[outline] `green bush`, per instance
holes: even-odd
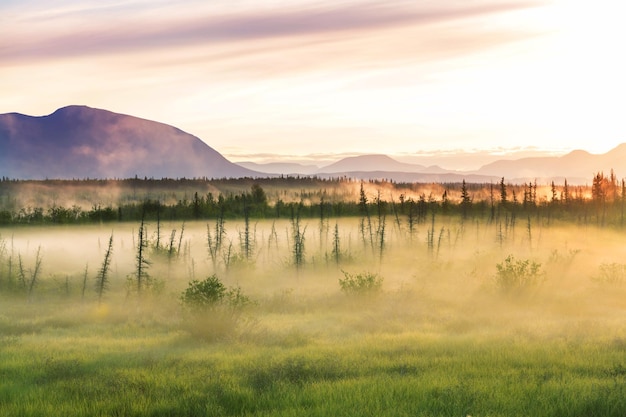
[[[183,320],[184,326],[190,333],[201,338],[213,340],[226,338],[235,334],[241,319],[241,314],[244,307],[250,304],[250,298],[244,295],[239,287],[227,288],[214,274],[202,281],[193,280],[180,296],[183,307]]]
[[[343,271],[344,279],[339,279],[339,284],[343,292],[350,295],[362,295],[379,293],[382,289],[383,278],[375,274],[367,272],[359,274],[353,274]]]
[[[221,303],[226,293],[226,288],[220,280],[214,275],[213,275],[202,281],[194,280],[190,282],[188,288],[181,294],[181,299],[185,307],[192,310],[200,310],[213,309]]]
[[[495,286],[502,292],[508,294],[521,294],[526,292],[531,288],[539,284],[544,274],[541,270],[541,264],[527,259],[523,260],[517,260],[510,254],[503,262],[496,265],[497,272],[495,278]]]

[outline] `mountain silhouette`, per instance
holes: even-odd
[[[137,177],[162,178],[193,178],[256,177],[258,173],[230,162],[219,153],[198,138],[166,124],[94,108],[73,105],[59,109],[50,115],[37,117],[14,113],[0,114],[0,176],[18,179],[126,178]]]
[[[609,174],[610,170],[614,169],[618,175],[624,175],[623,165],[626,161],[626,144],[622,144],[604,154],[592,154],[583,150],[575,150],[565,155],[556,157],[542,157],[524,158],[513,160],[501,160],[485,165],[473,173],[483,175],[494,175],[511,179],[519,178],[524,179],[544,179],[565,178],[572,183],[590,183],[595,173],[602,172]]]
[[[272,163],[239,162],[236,164],[255,171],[260,172],[278,175],[312,175],[317,173],[319,169],[318,166],[309,164],[289,163],[290,162],[282,163],[278,162]]]
[[[485,183],[497,181],[504,177],[506,182],[517,184],[536,181],[542,184],[548,184],[551,180],[561,184],[564,180],[573,185],[589,184],[596,173],[603,172],[607,175],[613,169],[618,178],[625,173],[623,166],[626,161],[626,144],[622,144],[604,154],[592,154],[583,150],[576,150],[562,156],[541,156],[512,159],[501,159],[484,165],[477,170],[465,171],[445,169],[437,165],[425,165],[400,162],[386,155],[364,155],[343,158],[334,163],[318,168],[313,165],[306,165],[282,163],[265,164],[239,163],[244,166],[264,173],[299,175],[316,175],[324,178],[343,177],[365,180],[375,180],[386,179],[401,182],[459,182],[463,180],[470,182]]]
[[[362,156],[347,157],[327,166],[320,168],[318,172],[328,174],[335,173],[376,171],[399,172],[421,172],[426,168],[422,165],[403,163],[398,161],[386,155],[360,155]]]

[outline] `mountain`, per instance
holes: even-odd
[[[258,171],[286,174],[315,175],[325,178],[345,176],[351,178],[365,180],[385,179],[400,182],[458,182],[463,181],[485,183],[497,181],[504,177],[506,182],[517,184],[536,181],[541,184],[547,184],[551,181],[562,184],[565,179],[572,185],[582,185],[590,183],[595,173],[602,171],[608,175],[612,168],[619,179],[626,171],[623,166],[626,161],[626,144],[622,144],[604,154],[592,154],[583,150],[576,150],[561,156],[534,156],[515,159],[500,159],[484,165],[476,170],[467,170],[463,171],[446,169],[439,166],[400,162],[386,155],[364,155],[344,158],[315,170],[311,167],[298,164],[268,164],[258,165]],[[439,161],[435,155],[430,161],[424,156],[421,160],[426,163]],[[250,168],[257,168],[251,164],[246,166]],[[466,154],[466,158],[471,158],[471,154]],[[451,158],[448,153],[446,158]]]
[[[403,163],[397,161],[386,155],[360,155],[362,156],[349,157],[342,159],[337,162],[326,166],[319,169],[318,173],[331,174],[363,171],[367,172],[376,171],[399,172],[421,172],[426,168],[422,165]]]
[[[524,158],[513,160],[500,160],[483,166],[473,173],[481,175],[494,175],[511,179],[526,179],[530,180],[534,178],[545,181],[557,178],[566,179],[573,184],[579,184],[590,183],[594,174],[601,171],[608,175],[611,169],[615,170],[618,176],[626,174],[623,166],[626,161],[626,144],[622,144],[604,154],[594,154],[581,150],[576,150],[560,157],[542,157]]]
[[[282,163],[278,162],[274,163],[258,163],[243,161],[245,162],[237,162],[236,164],[249,169],[259,172],[271,174],[298,175],[312,175],[318,172],[319,167],[315,165],[307,165],[296,163]]]
[[[215,150],[196,137],[174,127],[161,123],[84,106],[70,106],[59,109],[48,116],[34,117],[16,113],[0,114],[0,176],[19,179],[117,178],[144,177],[163,178],[189,178],[255,177],[261,174],[230,162]]]
[[[501,177],[458,172],[444,172],[440,173],[418,172],[400,172],[378,171],[353,171],[338,174],[322,173],[316,175],[322,178],[335,178],[339,176],[345,176],[349,178],[366,181],[371,180],[390,180],[400,183],[410,183],[414,182],[423,183],[459,183],[464,180],[469,183],[495,183],[499,181]]]
[[[448,170],[435,165],[426,167],[422,165],[400,162],[386,155],[362,155],[353,157],[347,157],[321,168],[311,164],[289,163],[281,163],[277,162],[260,164],[252,162],[237,162],[237,164],[249,169],[269,174],[292,175],[314,175],[326,178],[345,176],[358,179],[374,179],[387,178],[399,181],[431,181],[431,178],[437,178],[441,175],[446,178],[447,174],[457,174],[457,172]]]
[[[596,155],[579,149],[562,156],[536,156],[513,159],[500,159],[484,165],[480,169],[471,171],[448,170],[437,165],[425,165],[400,162],[386,155],[364,155],[344,158],[316,170],[315,166],[290,163],[280,163],[264,164],[240,163],[246,167],[267,173],[301,175],[315,175],[323,178],[346,177],[363,180],[378,180],[385,179],[400,182],[459,182],[464,179],[469,182],[487,183],[497,181],[504,177],[507,183],[537,182],[545,185],[552,181],[562,184],[565,179],[572,185],[581,185],[588,184],[596,172],[603,171],[608,175],[611,169],[615,170],[619,179],[620,169],[626,160],[626,144],[622,144],[606,154]],[[423,162],[429,163],[428,159],[422,158]]]

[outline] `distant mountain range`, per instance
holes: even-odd
[[[359,179],[390,179],[400,182],[459,182],[463,180],[480,183],[498,181],[503,177],[509,183],[538,182],[544,184],[553,181],[561,183],[566,179],[570,185],[590,183],[595,173],[602,171],[608,175],[612,168],[618,177],[626,173],[626,144],[622,144],[604,154],[592,154],[578,149],[562,156],[551,156],[514,159],[503,159],[487,164],[476,170],[468,171],[449,170],[436,165],[426,166],[399,162],[386,155],[367,155],[345,158],[330,165],[322,166],[290,164],[256,164],[244,162],[237,162],[242,166],[261,172],[279,174],[290,174],[315,175],[323,177],[335,177],[341,175]]]
[[[612,168],[618,176],[626,174],[626,143],[620,145],[604,154],[591,154],[582,150],[576,150],[559,157],[543,157],[525,158],[514,160],[503,160],[494,162],[481,167],[476,173],[483,175],[504,175],[508,178],[568,179],[570,183],[590,183],[595,173],[602,171],[607,175]]]
[[[613,168],[618,178],[625,173],[626,155],[626,143],[604,154],[593,154],[580,150],[561,156],[532,157],[511,160],[503,159],[485,165],[474,171],[458,171],[443,168],[439,166],[404,163],[385,155],[366,155],[344,158],[329,165],[322,166],[285,163],[260,164],[249,162],[232,163],[197,137],[165,124],[84,106],[67,106],[47,116],[35,117],[14,113],[0,114],[0,176],[16,179],[129,178],[133,177],[166,178],[218,178],[263,177],[282,175],[315,175],[321,177],[348,177],[358,179],[386,179],[401,182],[495,182],[504,177],[507,182],[518,183],[536,180],[541,183],[556,181],[560,183],[566,178],[570,184],[589,184],[594,174],[600,171],[607,173]]]

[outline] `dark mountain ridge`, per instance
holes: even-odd
[[[198,138],[166,124],[85,106],[69,106],[59,109],[50,115],[37,117],[14,113],[0,114],[0,176],[20,179],[123,178],[138,177],[171,178],[211,178],[257,176],[261,174],[232,163]]]

